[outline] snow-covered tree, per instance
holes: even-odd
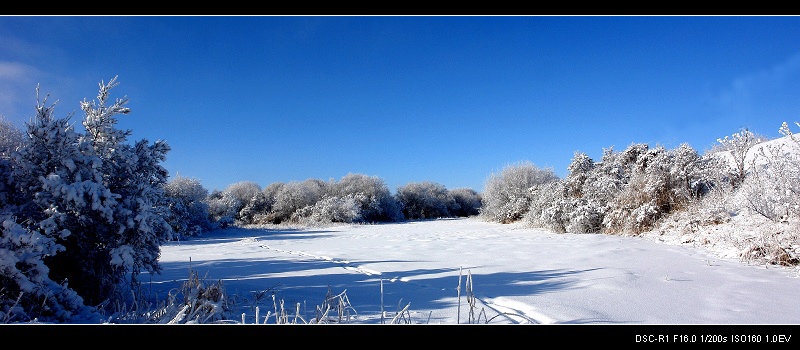
[[[529,162],[521,162],[506,167],[499,173],[492,173],[486,183],[482,195],[483,203],[481,209],[481,214],[486,220],[504,223],[510,223],[521,219],[528,211],[533,198],[531,190],[535,186],[558,180],[558,176],[550,169],[542,169]]]
[[[799,222],[800,217],[800,139],[789,128],[784,121],[779,130],[783,138],[765,145],[757,150],[748,169],[749,174],[742,187],[748,208],[774,222]]]
[[[290,221],[299,223],[310,226],[323,225],[334,223],[350,223],[362,221],[361,214],[362,216],[361,203],[367,201],[364,194],[359,193],[357,194],[348,194],[344,196],[329,196],[328,194],[312,205],[308,205],[295,211],[291,216]]]
[[[568,198],[566,194],[566,185],[565,181],[559,179],[539,184],[535,184],[529,189],[531,196],[530,204],[527,211],[522,218],[523,222],[530,226],[546,228],[558,232],[566,232],[569,224],[569,215],[572,209],[572,198]]]
[[[396,196],[402,207],[403,213],[406,219],[428,219],[448,217],[452,216],[450,211],[459,209],[458,205],[450,193],[445,186],[434,182],[427,181],[425,182],[414,182],[398,188]]]
[[[252,181],[241,181],[230,185],[225,189],[221,191],[217,190],[213,191],[207,198],[207,203],[209,207],[209,213],[213,221],[218,225],[223,228],[233,224],[238,220],[244,224],[248,224],[252,223],[254,215],[258,214],[260,209],[264,206],[264,197],[260,185]]]
[[[235,223],[235,218],[238,214],[238,211],[242,206],[238,199],[237,200],[231,192],[225,191],[214,190],[209,195],[207,199],[207,203],[209,207],[209,213],[213,222],[221,228],[224,228]]]
[[[758,136],[747,129],[743,129],[742,131],[718,139],[719,146],[714,151],[723,155],[728,161],[729,166],[728,173],[729,181],[733,186],[738,188],[744,180],[747,174],[748,163],[750,159],[748,154],[752,147],[757,144],[765,141],[763,137]]]
[[[0,323],[28,322],[38,317],[40,321],[66,322],[98,320],[92,309],[84,305],[83,299],[73,290],[69,288],[67,283],[60,284],[49,278],[49,268],[45,263],[46,258],[63,252],[64,247],[56,243],[54,238],[30,230],[17,223],[8,215],[0,215],[0,287]]]
[[[335,222],[382,222],[402,220],[403,216],[398,202],[388,189],[383,180],[377,177],[360,174],[350,173],[338,181],[330,180],[326,182],[318,179],[310,179],[300,182],[272,183],[254,196],[250,204],[241,211],[241,220],[245,223],[272,223],[291,222],[312,225],[323,225]]]
[[[250,204],[241,210],[242,221],[253,224],[264,224],[275,223],[275,215],[272,214],[273,206],[275,205],[276,197],[285,184],[281,182],[274,182],[265,187],[261,192],[255,196]]]
[[[23,144],[24,140],[23,133],[21,130],[0,115],[0,210],[7,204],[9,192],[12,190],[9,180],[11,174],[11,170],[15,161],[13,155]]]
[[[314,179],[310,179],[300,182],[295,181],[284,184],[278,191],[275,196],[275,201],[272,207],[271,218],[274,223],[279,223],[290,220],[293,213],[298,210],[307,206],[311,206],[328,194],[328,184],[323,181]]]
[[[170,215],[168,220],[174,232],[179,235],[191,236],[212,229],[212,224],[210,220],[209,207],[206,201],[208,194],[208,190],[203,187],[199,179],[192,178],[178,175],[167,183],[164,187],[168,202]]]
[[[0,158],[7,158],[23,144],[24,140],[23,132],[12,123],[5,119],[5,117],[0,116]]]
[[[109,91],[117,85],[115,77],[107,84],[101,82],[97,100],[81,102],[85,135],[75,131],[69,118],[54,117],[54,105],[46,105],[46,98],[37,104],[36,115],[27,125],[27,139],[23,147],[14,154],[15,162],[10,178],[16,190],[7,203],[22,228],[46,237],[62,248],[58,253],[43,256],[44,263],[49,269],[48,276],[57,283],[73,290],[89,305],[96,305],[115,297],[128,298],[139,285],[137,277],[142,271],[159,272],[159,246],[170,238],[172,231],[165,219],[167,212],[163,188],[168,174],[161,165],[169,148],[163,141],[151,144],[144,139],[132,145],[126,142],[131,131],[116,129],[117,115],[129,113],[126,98],[109,101]]]
[[[349,173],[336,182],[334,186],[334,192],[339,196],[344,197],[351,196],[358,201],[359,206],[361,213],[360,220],[366,222],[386,222],[399,221],[404,218],[400,205],[396,198],[391,193],[384,181],[378,177],[354,173]]]
[[[467,217],[480,214],[480,209],[482,205],[481,195],[471,188],[457,188],[449,191],[456,203],[455,209],[451,210],[451,215],[461,217]]]
[[[238,205],[235,209],[235,219],[242,221],[243,215],[249,217],[252,209],[247,207],[249,207],[256,196],[261,193],[261,186],[252,181],[240,181],[227,187],[225,191],[231,194],[235,201]],[[245,214],[241,212],[246,208],[249,208]]]
[[[568,174],[564,180],[569,195],[578,198],[582,197],[584,183],[586,182],[594,168],[594,162],[586,153],[580,152],[575,152],[572,160],[568,168]]]
[[[652,228],[656,221],[665,215],[675,211],[684,209],[692,201],[697,199],[713,185],[713,180],[703,168],[707,164],[694,149],[687,144],[683,144],[676,149],[668,150],[661,146],[651,148],[641,144],[634,144],[618,157],[620,167],[624,170],[619,189],[607,203],[603,221],[604,231],[610,233],[639,233]]]

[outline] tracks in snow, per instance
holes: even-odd
[[[337,259],[325,256],[319,256],[310,254],[300,251],[294,251],[277,249],[264,244],[258,245],[263,248],[277,252],[310,258],[314,259],[327,261],[339,265],[345,269],[353,271],[370,276],[377,275],[379,276],[383,274],[378,271],[352,265],[349,261],[345,260]]]
[[[488,319],[489,323],[501,319],[505,319],[508,323],[525,324],[548,324],[555,323],[556,321],[537,311],[532,307],[527,304],[503,297],[491,298],[486,297],[482,298],[476,298],[488,308],[494,311],[496,315]],[[383,276],[382,272],[355,265],[349,261],[320,255],[315,255],[300,251],[284,250],[275,248],[265,244],[260,244],[259,247],[276,252],[319,260],[327,261],[333,264],[339,265],[344,269],[370,276]],[[397,281],[409,283],[409,279],[405,277],[394,277],[386,279],[391,282],[397,282]],[[258,244],[258,240],[252,239],[253,242]],[[422,287],[428,287],[430,286],[420,285]]]

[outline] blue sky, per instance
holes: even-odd
[[[209,191],[247,180],[265,186],[274,182],[339,179],[350,172],[382,177],[392,191],[410,182],[433,181],[452,189],[466,187],[481,191],[489,175],[519,161],[530,161],[563,177],[575,151],[581,151],[598,161],[604,148],[623,149],[635,141],[672,148],[686,142],[702,153],[718,139],[744,128],[774,138],[781,123],[800,120],[800,17],[530,16],[264,16],[146,17],[136,16],[88,17],[0,16],[0,114],[21,127],[33,116],[36,84],[57,103],[56,112],[61,117],[73,112],[76,125],[80,125],[79,101],[96,97],[98,83],[118,76],[119,86],[112,90],[112,97],[128,96],[132,113],[121,117],[120,127],[133,130],[132,141],[164,139],[173,148],[164,164],[171,174],[198,178]]]

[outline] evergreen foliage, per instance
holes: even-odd
[[[1,252],[7,257],[0,275],[3,280],[2,305],[14,304],[18,309],[8,308],[2,311],[7,315],[15,310],[35,311],[38,318],[65,321],[85,316],[85,305],[100,306],[112,300],[127,299],[140,286],[137,276],[143,271],[160,272],[158,261],[160,245],[171,237],[172,230],[166,220],[167,210],[163,186],[166,182],[167,172],[161,165],[170,147],[162,141],[126,143],[131,131],[116,129],[117,115],[128,114],[127,98],[109,100],[109,91],[117,85],[115,77],[108,84],[101,82],[96,101],[82,101],[84,133],[76,132],[70,121],[71,116],[62,119],[54,116],[55,104],[47,105],[47,97],[41,100],[37,97],[36,114],[26,126],[26,140],[4,162],[5,187],[2,205],[3,236]]]

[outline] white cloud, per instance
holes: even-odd
[[[765,92],[780,89],[785,83],[794,79],[800,76],[800,54],[795,54],[785,61],[763,70],[734,79],[730,86],[719,94],[717,100],[718,104],[725,107],[735,108],[749,105],[754,97]]]
[[[15,123],[24,119],[21,114],[26,106],[32,106],[35,95],[36,81],[44,74],[40,70],[32,66],[18,62],[0,61],[0,115],[6,116]]]

